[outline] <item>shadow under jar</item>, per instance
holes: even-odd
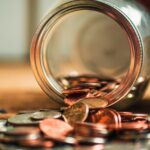
[[[34,73],[38,82],[43,90],[53,99],[62,104],[64,104],[64,98],[63,91],[65,87],[58,81],[58,78],[69,76],[79,76],[84,75],[97,76],[102,79],[111,79],[118,80],[119,84],[116,88],[109,92],[104,96],[108,101],[107,107],[112,105],[126,97],[137,83],[140,78],[144,79],[144,85],[148,82],[150,70],[150,59],[149,61],[150,55],[150,15],[147,9],[135,0],[131,1],[125,0],[70,0],[58,0],[54,8],[51,9],[39,26],[32,40],[31,53],[31,62]],[[136,97],[129,103],[133,103],[137,100],[136,98],[143,94],[146,88],[146,86],[141,90],[136,92]]]

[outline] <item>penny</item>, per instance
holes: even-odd
[[[114,124],[116,128],[119,128],[121,125],[121,118],[119,114],[119,112],[118,114],[115,110],[109,109],[101,109],[96,112],[92,114],[91,113],[89,117],[89,121],[91,121],[93,123],[98,123],[107,125],[112,124]]]
[[[128,130],[140,130],[138,131],[143,130],[149,129],[148,128],[148,124],[144,122],[143,123],[139,122],[141,123],[135,122],[132,122],[128,123],[122,123],[122,127],[121,130],[125,129],[123,130],[127,129]]]
[[[73,131],[73,128],[68,124],[63,121],[56,119],[46,119],[41,121],[40,122],[40,128],[43,133],[52,139],[59,140],[63,140],[67,135]]]
[[[8,118],[8,122],[13,125],[36,125],[40,122],[39,121],[35,121],[31,119],[31,117],[33,114],[34,113],[31,113],[27,114],[19,114],[12,117]]]
[[[31,118],[35,120],[42,120],[48,118],[60,118],[61,117],[61,113],[57,111],[51,111],[53,110],[49,111],[44,111],[36,112],[31,115]]]
[[[87,88],[85,89],[83,89],[78,87],[76,88],[65,89],[63,92],[63,94],[67,94],[68,95],[73,94],[76,93],[74,94],[83,93],[87,93],[91,90]]]
[[[75,86],[71,86],[71,88],[80,88],[87,89],[87,88],[91,89],[95,88],[95,89],[99,88],[98,89],[102,87],[103,86],[99,83],[89,82],[91,83],[80,83]]]
[[[55,144],[51,141],[49,140],[45,140],[38,139],[34,140],[26,140],[19,142],[19,145],[26,147],[35,148],[52,148],[54,145]]]
[[[71,125],[74,125],[75,122],[83,122],[87,119],[89,111],[89,109],[88,105],[84,104],[86,103],[78,102],[80,103],[77,103],[71,106],[67,109],[64,111],[63,116],[64,120]]]
[[[108,104],[108,100],[103,97],[98,97],[94,98],[85,98],[80,100],[80,102],[84,103],[88,105],[90,109],[104,108],[107,107]]]
[[[93,123],[81,122],[83,123],[79,122],[75,124],[75,134],[76,136],[89,137],[102,137],[106,136],[109,132],[106,128],[107,126],[103,124],[97,124]]]
[[[74,93],[69,95],[64,98],[64,102],[69,105],[72,105],[76,103],[81,99],[85,98],[86,97],[88,93],[82,92],[84,93]]]
[[[77,140],[78,143],[83,143],[85,144],[92,143],[90,144],[94,143],[92,144],[104,143],[106,141],[106,137],[107,137],[109,133],[108,130],[107,130],[105,125],[96,124],[86,123],[76,123],[75,126],[75,136]]]

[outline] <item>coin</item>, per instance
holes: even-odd
[[[8,118],[8,122],[13,125],[36,125],[40,122],[39,121],[35,121],[31,119],[31,117],[33,114],[34,113],[31,113],[27,114],[19,114],[12,117]]]
[[[72,94],[84,93],[88,93],[90,90],[91,89],[87,88],[84,89],[80,87],[77,87],[73,88],[65,89],[63,92],[63,94],[71,95]]]
[[[19,142],[19,145],[26,147],[33,148],[51,148],[55,145],[54,144],[52,141],[48,140],[37,139],[35,140],[26,140]]]
[[[56,140],[60,141],[58,140],[63,140],[67,135],[73,131],[73,128],[68,124],[63,121],[56,119],[46,119],[41,121],[40,122],[40,128],[43,133],[52,139]]]
[[[75,123],[75,134],[76,136],[89,137],[105,137],[109,132],[106,127],[107,127],[107,126],[103,124],[99,124],[91,123],[84,122],[80,123],[82,122],[79,122]]]
[[[64,98],[64,102],[69,105],[72,105],[76,103],[81,99],[85,98],[88,93],[82,92],[84,93],[74,93],[69,95]]]
[[[85,123],[76,123],[75,126],[75,136],[77,140],[78,143],[91,144],[89,143],[94,144],[104,143],[106,141],[106,137],[107,137],[109,133],[108,130],[107,130],[105,125],[95,124],[89,123],[83,122]]]
[[[143,123],[141,122],[131,122],[129,123],[122,123],[122,127],[121,130],[140,130],[138,131],[143,130],[144,130],[148,129],[148,124],[144,122]]]
[[[31,136],[32,138],[37,137],[38,134],[38,137],[40,137],[40,132],[39,128],[33,127],[14,127],[13,129],[9,130],[4,134],[7,135],[15,136],[16,137],[21,135],[22,136],[26,136],[33,135]],[[36,135],[36,136],[32,136],[35,135]]]
[[[89,119],[88,117],[89,121],[91,121],[93,123],[98,123],[107,125],[112,124],[114,124],[116,128],[120,128],[121,124],[121,117],[115,110],[109,109],[101,109],[99,110],[94,113],[90,114]]]
[[[3,119],[1,119],[0,122],[0,127],[3,126],[5,126],[7,122],[7,120]]]
[[[87,119],[89,111],[89,109],[88,105],[84,104],[86,103],[78,102],[80,103],[77,103],[71,106],[67,109],[64,111],[63,116],[64,120],[71,125],[74,125],[75,122],[83,122]]]
[[[80,102],[84,103],[88,105],[90,109],[104,108],[107,107],[108,104],[108,100],[106,98],[102,97],[96,97],[94,98],[85,98],[80,100]]]
[[[48,118],[60,118],[61,117],[61,113],[57,111],[53,111],[51,110],[49,111],[42,111],[36,112],[31,115],[31,118],[35,120],[42,120]]]

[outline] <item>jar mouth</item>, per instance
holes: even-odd
[[[68,2],[61,5],[50,12],[42,22],[34,36],[32,42],[30,55],[31,63],[35,76],[42,89],[52,98],[62,104],[64,103],[63,100],[64,97],[62,93],[63,93],[63,89],[60,85],[56,80],[51,70],[48,68],[46,60],[46,53],[44,50],[45,46],[43,43],[46,39],[47,34],[54,28],[57,22],[67,14],[68,14],[81,10],[89,10],[94,11],[105,14],[106,15],[116,21],[123,29],[126,33],[129,41],[130,47],[130,65],[125,77],[122,80],[118,88],[117,88],[111,92],[106,95],[105,96],[106,99],[109,99],[109,103],[108,106],[109,106],[117,102],[123,98],[130,90],[136,81],[139,76],[141,69],[143,61],[143,52],[141,38],[139,33],[130,20],[126,15],[111,4],[106,2],[102,2],[99,0],[92,1],[90,0],[83,0],[73,1],[69,0]]]

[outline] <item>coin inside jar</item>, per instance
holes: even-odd
[[[104,108],[108,105],[108,100],[106,98],[102,97],[98,97],[94,98],[85,98],[80,100],[80,102],[84,103],[88,105],[90,109]]]
[[[71,106],[67,109],[64,111],[63,116],[64,120],[71,125],[72,125],[76,122],[82,122],[86,120],[88,116],[89,110],[89,108],[87,104],[80,102],[77,103]]]

